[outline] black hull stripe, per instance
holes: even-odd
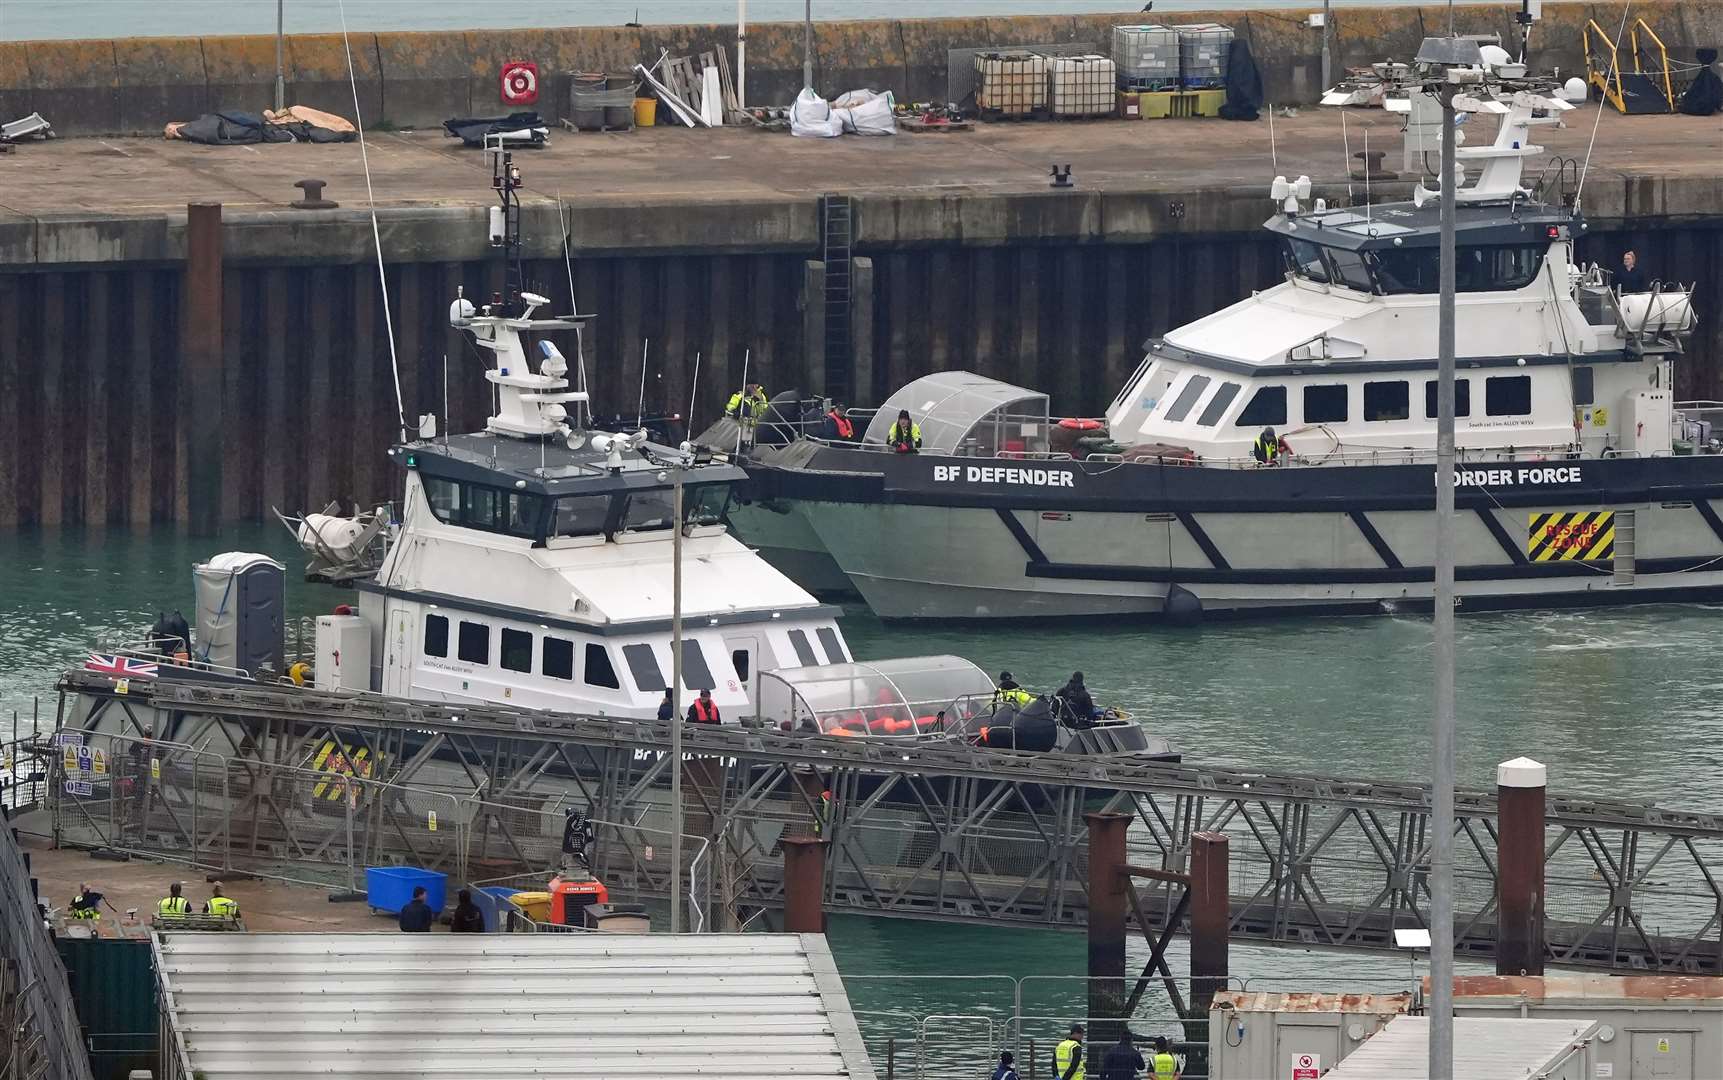
[[[1530,565],[1521,547],[1507,532],[1491,509],[1486,507],[1477,507],[1475,512],[1486,528],[1490,532],[1504,552],[1516,566]]]
[[[1382,561],[1386,568],[1401,569],[1403,565],[1390,547],[1363,511],[1353,510],[1348,512],[1351,519]]]
[[[1702,498],[1698,498],[1693,501],[1694,508],[1704,520],[1719,540],[1723,540],[1723,522],[1707,500]]]
[[[1177,518],[1215,569],[1224,571],[1230,569],[1230,565],[1207,534],[1197,522],[1193,514],[1188,511],[1176,511]]]
[[[1432,582],[1435,574],[1432,567],[1237,569],[1178,567],[1174,568],[1060,563],[1028,563],[1025,570],[1027,577],[1047,579],[1196,584],[1283,585],[1334,585]],[[1560,578],[1593,577],[1605,582],[1612,577],[1607,561],[1588,563],[1569,560],[1561,562],[1457,566],[1455,579],[1465,581],[1509,581]],[[1685,572],[1706,561],[1702,556],[1637,561],[1636,570],[1645,575]]]
[[[1017,541],[1030,560],[1031,565],[1043,565],[1048,563],[1048,559],[1035,540],[1029,534],[1013,511],[1003,508],[996,508],[996,514]]]

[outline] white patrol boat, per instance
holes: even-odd
[[[858,444],[804,437],[756,450],[749,461],[751,505],[732,519],[743,536],[811,588],[849,584],[885,619],[1376,612],[1428,605],[1433,594],[1439,221],[1436,195],[1420,187],[1411,202],[1336,210],[1310,198],[1309,180],[1274,179],[1269,230],[1281,238],[1285,281],[1155,340],[1100,422],[1053,418],[1046,395],[965,372],[938,372],[905,386],[878,410]],[[1723,408],[1674,403],[1674,364],[1694,320],[1688,289],[1664,284],[1629,293],[1574,256],[1587,226],[1570,198],[1547,201],[1520,183],[1533,126],[1557,123],[1568,102],[1525,88],[1509,94],[1481,90],[1458,107],[1500,119],[1492,145],[1456,148],[1459,161],[1483,163],[1474,183],[1457,185],[1458,592],[1465,609],[1696,599],[1723,593],[1723,459],[1711,425]],[[884,435],[903,408],[924,432],[920,454],[892,453]]]

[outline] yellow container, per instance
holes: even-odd
[[[550,892],[534,891],[518,892],[507,898],[533,921],[542,923],[550,921],[551,896]],[[640,99],[636,99],[637,108]]]
[[[657,102],[656,98],[642,98],[636,97],[634,101],[634,115],[636,127],[650,127],[655,126],[655,121]]]

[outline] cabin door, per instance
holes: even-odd
[[[416,611],[413,605],[401,604],[391,608],[385,636],[385,656],[383,662],[383,689],[385,693],[406,697],[412,694],[413,657],[417,646],[414,637]]]
[[[763,657],[759,637],[752,635],[727,635],[723,638],[734,672],[734,681],[726,679],[727,687],[733,691],[740,690],[745,692],[751,704],[758,705],[758,672],[763,660],[770,662],[768,657]]]

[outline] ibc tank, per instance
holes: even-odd
[[[266,555],[231,551],[194,566],[196,608],[194,658],[220,668],[237,668],[255,675],[266,668],[279,674],[284,671],[284,613],[285,567]]]

